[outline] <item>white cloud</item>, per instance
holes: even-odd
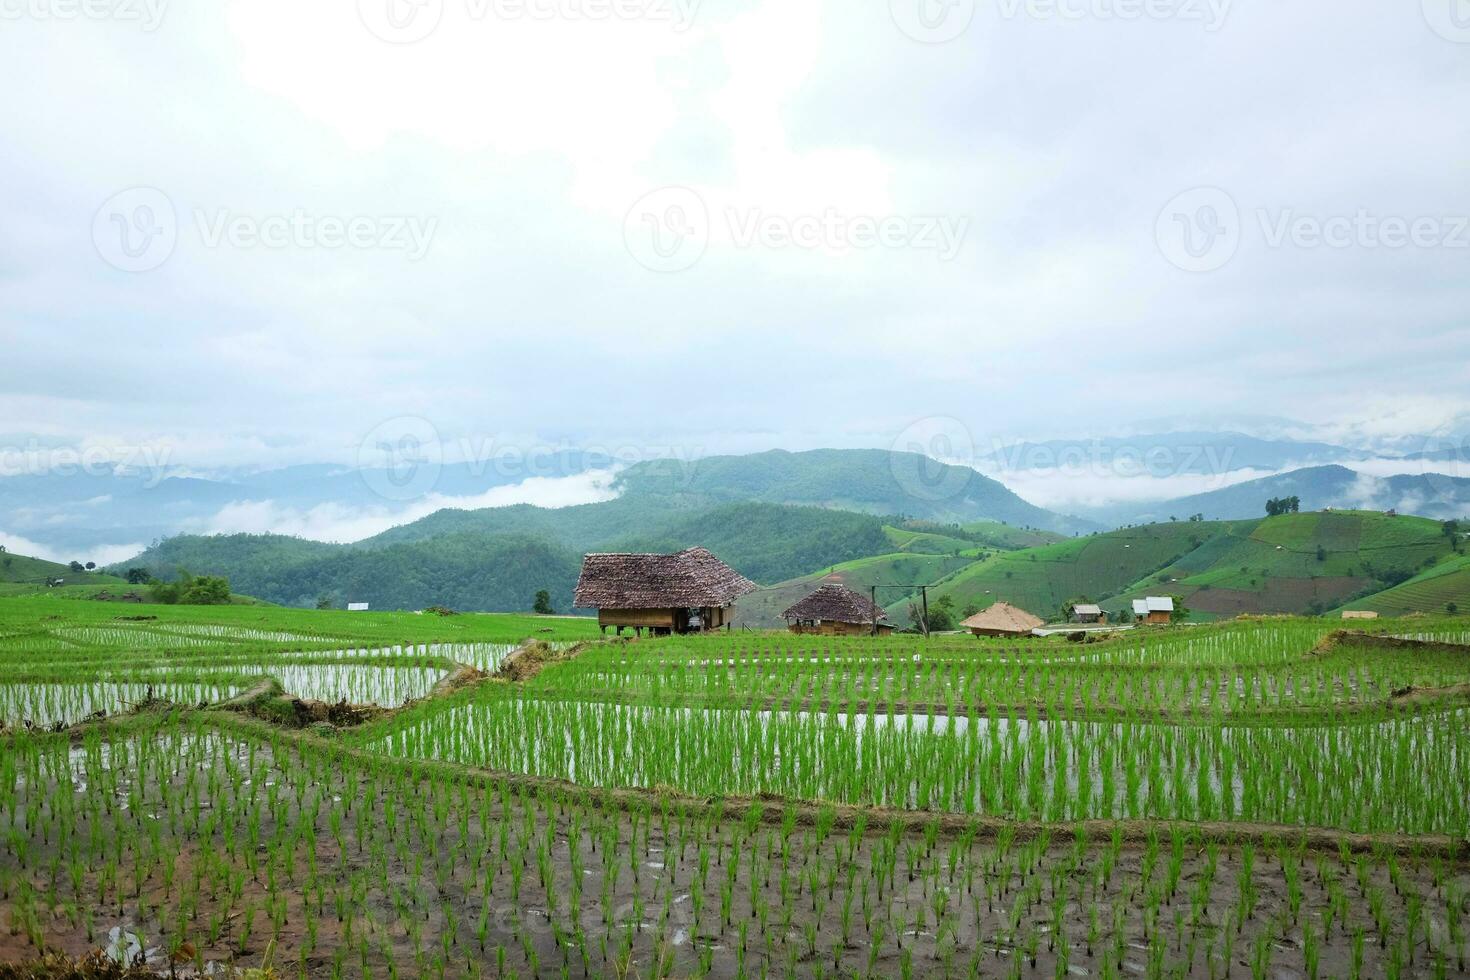
[[[56,548],[15,535],[0,530],[0,543],[10,553],[66,564],[71,561],[94,562],[99,566],[106,566],[132,557],[140,553],[146,546],[142,543],[94,545],[79,550],[75,549],[64,552]]]
[[[557,508],[609,500],[617,495],[610,488],[613,478],[611,471],[591,471],[564,478],[530,478],[517,484],[493,488],[483,494],[464,496],[426,495],[398,508],[380,507],[360,508],[329,502],[306,509],[284,506],[269,500],[230,503],[208,519],[197,522],[197,534],[269,533],[296,536],[319,541],[344,543],[358,541],[447,508],[470,510],[524,504]]]
[[[1164,476],[1136,475],[1115,472],[1104,466],[1092,467],[1040,469],[1007,469],[976,467],[980,472],[1001,482],[1024,499],[1038,506],[1062,512],[1077,508],[1099,508],[1117,504],[1162,501],[1217,490],[1236,484],[1272,475],[1278,471],[1243,469],[1217,474],[1176,474]]]

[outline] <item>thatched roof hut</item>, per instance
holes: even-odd
[[[600,625],[660,632],[686,632],[718,628],[728,622],[727,611],[739,597],[756,590],[757,586],[704,549],[696,547],[673,554],[590,554],[585,556],[574,598],[576,608],[598,608]]]
[[[873,631],[875,622],[879,633],[890,633],[893,627],[885,622],[886,615],[870,598],[841,585],[827,584],[819,587],[805,598],[788,608],[782,615],[789,622],[791,631],[801,633],[856,634]]]
[[[961,623],[961,627],[969,630],[977,636],[1010,636],[1029,635],[1032,630],[1044,625],[1044,620],[1024,610],[1005,602],[997,602],[985,610],[968,618]]]

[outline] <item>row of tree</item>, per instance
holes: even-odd
[[[1265,503],[1267,516],[1278,516],[1299,513],[1301,506],[1300,496],[1292,496],[1270,499]]]

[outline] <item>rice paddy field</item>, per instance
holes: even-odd
[[[1446,977],[1467,975],[1470,841],[1470,621],[1425,617],[1357,623],[1277,618],[1122,633],[1096,643],[939,637],[827,638],[751,632],[630,642],[597,639],[595,623],[558,618],[318,613],[257,607],[193,609],[0,599],[0,965],[99,957],[165,975],[231,976],[250,968],[283,977]]]

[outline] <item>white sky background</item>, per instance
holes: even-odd
[[[130,18],[145,0],[103,0],[104,17],[65,16],[70,0],[0,0],[0,443],[128,447],[164,441],[182,466],[354,459],[364,435],[398,415],[428,418],[446,440],[491,433],[509,442],[681,448],[685,453],[889,444],[918,418],[955,417],[984,445],[998,438],[1090,435],[1148,416],[1253,412],[1379,435],[1428,431],[1470,406],[1470,229],[1455,247],[1269,247],[1257,215],[1427,217],[1452,236],[1470,201],[1470,45],[1434,31],[1436,0],[1232,3],[1215,31],[1188,16],[1212,10],[1203,0],[1162,4],[1170,19],[1118,20],[1109,0],[1067,0],[1074,18],[1007,0],[980,1],[968,30],[944,44],[919,44],[900,29],[923,0],[705,0],[683,31],[672,0],[642,18],[588,21],[569,0],[543,0],[551,19],[507,18],[472,0],[445,0],[439,29],[414,44],[386,44],[366,28],[391,0],[259,0],[162,6],[155,31]],[[299,211],[313,218],[410,218],[435,227],[427,251],[208,244],[205,226],[226,216],[254,222]],[[930,248],[741,245],[730,210],[788,223],[825,214],[964,226],[959,252],[947,260]],[[1156,218],[1175,195],[1204,185],[1226,189],[1241,211],[1239,251],[1216,272],[1186,272],[1169,263],[1155,236]],[[644,194],[673,184],[694,190],[712,215],[707,251],[682,272],[649,271],[625,242],[624,219]],[[108,266],[93,239],[94,216],[112,196],[140,185],[160,189],[177,209],[177,247],[160,267],[136,274]]]

